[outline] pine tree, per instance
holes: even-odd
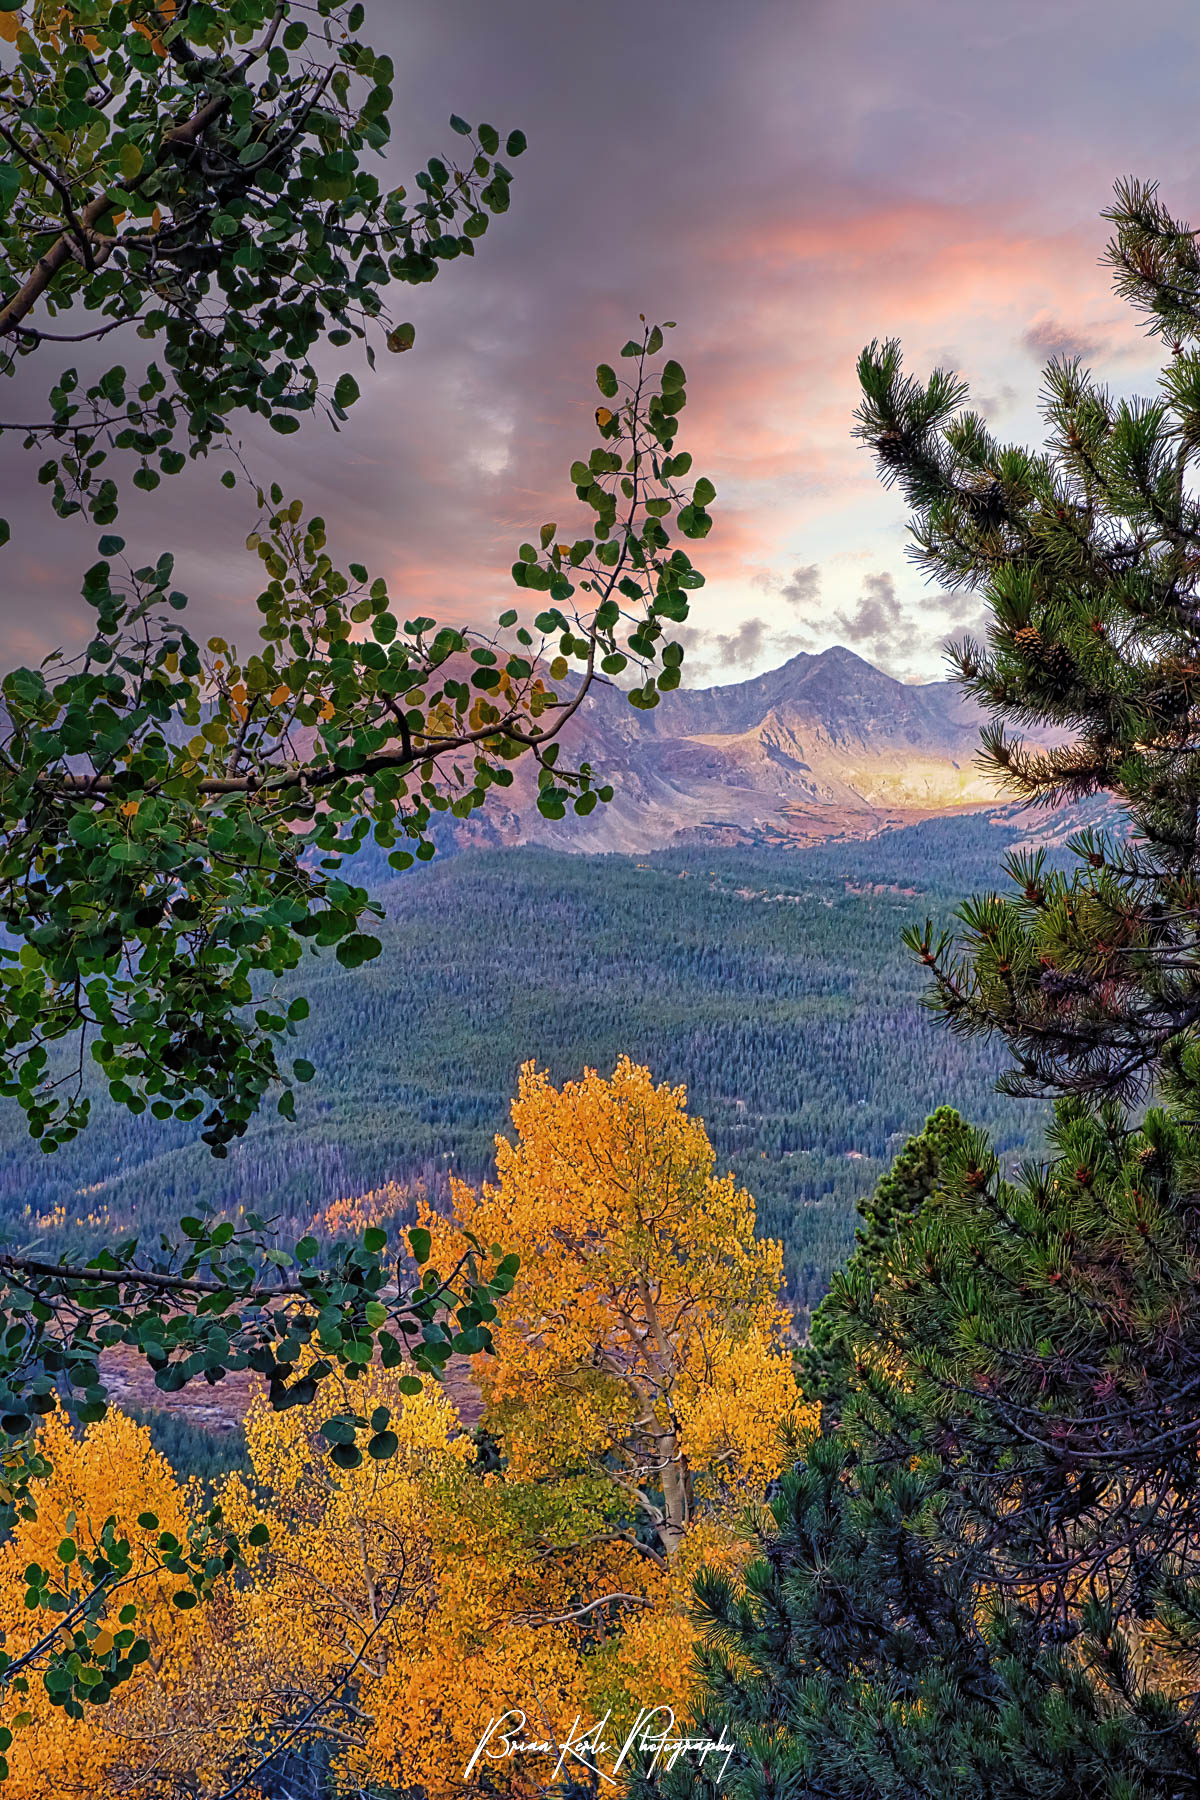
[[[1010,891],[968,901],[952,934],[914,938],[934,978],[933,1000],[955,1030],[1002,1034],[1014,1053],[1008,1091],[1058,1095],[1048,1159],[1006,1179],[984,1134],[964,1129],[943,1158],[936,1195],[851,1259],[824,1304],[824,1354],[841,1362],[848,1391],[839,1422],[784,1479],[744,1587],[709,1578],[696,1591],[706,1625],[701,1722],[739,1745],[725,1779],[677,1771],[656,1785],[805,1800],[1183,1800],[1200,1794],[1200,980],[1195,948],[1200,892],[1200,741],[1194,709],[1200,669],[1200,505],[1187,483],[1200,438],[1200,258],[1192,231],[1168,216],[1152,187],[1118,188],[1110,253],[1119,290],[1143,310],[1172,353],[1153,402],[1116,402],[1073,361],[1050,364],[1044,396],[1052,438],[1042,454],[996,443],[954,379],[938,372],[925,387],[903,375],[895,343],[864,351],[859,431],[914,507],[917,560],[943,584],[981,589],[991,614],[987,643],[955,650],[961,680],[993,713],[983,756],[1026,801],[1110,799],[1103,825],[1072,840],[1078,865],[1064,876],[1030,853],[1009,859]],[[1008,729],[1033,726],[1040,743],[1014,742]],[[1139,1123],[1130,1101],[1158,1101]]]
[[[901,1228],[943,1184],[946,1159],[967,1128],[958,1112],[944,1105],[928,1117],[921,1132],[910,1137],[890,1168],[885,1172],[870,1195],[859,1201],[858,1211],[863,1222],[857,1230],[853,1265],[876,1264],[885,1256]],[[808,1340],[795,1355],[804,1394],[820,1400],[826,1428],[839,1417],[848,1392],[847,1361],[838,1335],[839,1310],[827,1299],[813,1313]]]

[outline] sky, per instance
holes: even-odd
[[[416,348],[367,370],[358,349],[342,352],[364,392],[339,435],[316,420],[291,439],[243,430],[249,466],[327,517],[336,554],[386,576],[400,612],[483,626],[517,598],[507,574],[517,546],[544,521],[571,517],[570,462],[594,442],[592,372],[647,318],[677,320],[671,350],[687,368],[689,401],[679,442],[717,486],[713,532],[693,554],[708,579],[694,603],[685,676],[690,685],[741,679],[838,642],[906,681],[939,678],[945,640],[979,623],[975,599],[932,591],[907,561],[903,500],[879,486],[868,453],[851,438],[857,352],[872,338],[899,336],[910,371],[954,368],[970,382],[973,402],[1004,438],[1037,439],[1039,372],[1050,353],[1079,352],[1118,393],[1150,393],[1159,358],[1100,266],[1108,229],[1100,215],[1119,176],[1154,178],[1177,214],[1198,212],[1195,110],[1200,30],[1186,0],[877,0],[369,0],[365,37],[397,62],[389,182],[405,180],[432,154],[458,149],[448,114],[525,131],[529,149],[513,166],[512,210],[429,287],[396,291],[394,314],[417,325]],[[209,462],[124,505],[120,525],[140,561],[172,548],[196,634],[254,638],[257,560],[242,547],[253,522],[245,492],[223,490]],[[0,606],[0,646],[10,665],[78,641],[85,625],[78,575],[94,557],[95,527],[54,519],[30,458],[11,435],[0,440],[0,486],[14,531]]]

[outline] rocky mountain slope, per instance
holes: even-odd
[[[948,681],[915,686],[896,681],[842,646],[817,654],[800,653],[775,670],[744,682],[675,692],[650,713],[635,711],[614,687],[595,689],[564,733],[563,762],[585,757],[616,787],[616,798],[587,817],[549,823],[538,814],[533,766],[518,765],[506,810],[494,794],[485,813],[461,834],[469,844],[540,844],[559,849],[636,853],[690,843],[801,845],[839,837],[860,838],[937,813],[997,804],[997,791],[975,765],[981,714]]]

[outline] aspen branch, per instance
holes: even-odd
[[[613,1592],[569,1611],[557,1614],[536,1613],[532,1612],[516,1613],[506,1622],[510,1625],[529,1624],[539,1626],[571,1621],[584,1616],[600,1607],[612,1604],[626,1604],[645,1607],[653,1603],[647,1596],[637,1596],[622,1592]]]
[[[202,1295],[233,1293],[242,1303],[261,1304],[282,1298],[311,1298],[312,1288],[327,1278],[327,1272],[317,1270],[304,1282],[281,1282],[272,1286],[261,1285],[240,1291],[230,1282],[183,1276],[166,1271],[108,1270],[31,1258],[5,1252],[0,1254],[0,1271],[9,1271],[16,1275],[78,1282],[86,1286],[140,1286],[157,1292]],[[398,1284],[394,1301],[408,1305],[420,1291],[422,1298],[431,1298],[448,1292],[469,1259],[464,1255],[436,1289],[416,1289],[402,1302]]]
[[[321,788],[436,759],[490,740],[507,739],[534,748],[552,742],[571,718],[594,681],[594,644],[578,693],[569,704],[564,702],[550,729],[535,733],[526,733],[509,720],[456,735],[424,739],[414,747],[410,732],[407,748],[369,756],[357,769],[344,769],[328,763],[298,763],[290,768],[235,776],[202,778],[193,791],[206,796],[271,793],[296,787]],[[67,773],[39,779],[38,786],[62,793],[103,794],[116,787],[123,792],[126,784],[121,777]]]
[[[45,292],[61,268],[70,260],[72,242],[78,241],[92,258],[94,267],[106,261],[118,239],[106,239],[93,247],[93,229],[113,204],[109,194],[102,190],[89,201],[78,215],[75,225],[63,231],[52,246],[40,257],[23,285],[8,303],[0,309],[0,335],[13,333]],[[163,148],[187,148],[195,144],[200,136],[229,105],[229,95],[221,94],[209,100],[188,120],[163,135]],[[155,164],[144,169],[128,186],[129,192],[140,188],[159,167]],[[31,155],[23,146],[19,146],[22,156]],[[61,191],[61,184],[55,179],[52,184]]]

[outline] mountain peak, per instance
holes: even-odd
[[[536,792],[517,768],[505,841],[533,841],[588,850],[640,851],[686,841],[800,844],[834,836],[866,836],[888,825],[947,810],[995,803],[995,790],[975,765],[979,712],[948,682],[912,686],[894,679],[843,644],[816,653],[800,652],[775,669],[739,681],[673,692],[650,712],[631,710],[617,688],[602,688],[568,726],[567,756],[587,759],[617,791],[613,803],[576,822],[546,823],[536,811]]]

